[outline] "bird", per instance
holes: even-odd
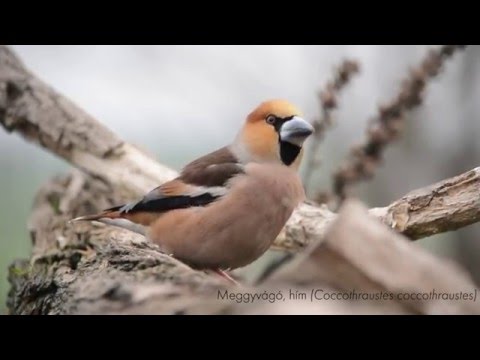
[[[228,271],[243,267],[255,261],[268,250],[287,222],[294,210],[305,198],[305,192],[299,174],[299,169],[303,155],[305,141],[314,131],[313,126],[305,119],[297,106],[284,99],[275,99],[262,102],[247,115],[240,130],[229,144],[196,159],[184,166],[177,178],[162,184],[149,192],[137,201],[110,208],[96,214],[79,217],[71,221],[95,221],[127,229],[145,236],[150,241],[158,245],[163,252],[197,269],[210,270],[234,282]]]

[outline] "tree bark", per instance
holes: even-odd
[[[55,179],[40,190],[35,200],[29,227],[34,247],[31,260],[16,261],[10,268],[9,279],[12,285],[8,300],[9,311],[14,314],[155,313],[299,313],[298,300],[287,296],[293,290],[308,293],[314,285],[323,289],[347,289],[350,285],[359,290],[370,291],[381,289],[396,294],[413,289],[425,292],[430,288],[452,293],[460,290],[470,294],[476,287],[464,271],[428,254],[413,244],[409,244],[399,232],[413,239],[459,228],[480,220],[480,169],[476,168],[464,174],[409,194],[387,207],[371,209],[368,214],[349,202],[338,216],[323,206],[306,203],[299,207],[275,242],[274,248],[300,254],[259,285],[233,288],[221,278],[193,269],[161,252],[142,237],[124,230],[94,223],[68,224],[72,217],[96,211],[137,197],[176,175],[174,171],[160,164],[138,149],[124,142],[109,130],[34,76],[7,47],[0,46],[0,122],[7,131],[14,131],[58,155],[81,170]],[[476,301],[424,302],[419,305],[399,300],[398,296],[390,302],[352,301],[347,303],[308,301],[303,303],[309,313],[369,313],[374,312],[413,313],[479,313]],[[286,299],[281,301],[238,301],[238,294],[268,293],[282,292]],[[304,274],[310,280],[297,284],[288,274]],[[317,264],[300,271],[298,263],[307,263],[305,258]],[[394,286],[402,269],[413,269],[403,275],[398,286]],[[358,234],[363,234],[365,252],[360,245]],[[391,259],[397,259],[393,271]],[[417,270],[423,277],[415,276]]]
[[[411,192],[386,207],[369,209],[370,214],[376,216],[384,223],[413,240],[424,238],[432,235],[457,229],[480,221],[480,166],[462,174],[426,187]],[[297,251],[317,239],[322,238],[329,224],[336,218],[336,214],[330,211],[324,206],[319,206],[311,204],[302,204],[292,216],[282,233],[276,241],[274,247],[281,250]]]
[[[101,180],[107,185],[120,191],[129,197],[135,197],[174,177],[176,172],[160,164],[151,157],[133,146],[121,140],[115,134],[63,96],[44,83],[30,72],[10,49],[0,45],[0,122],[7,131],[20,133],[25,139],[42,146],[92,176]]]

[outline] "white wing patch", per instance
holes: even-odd
[[[218,187],[213,187],[195,186],[189,191],[184,194],[186,196],[194,197],[203,195],[208,193],[213,196],[223,196],[227,194],[229,190],[225,187],[217,186]]]

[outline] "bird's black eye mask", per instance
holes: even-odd
[[[270,115],[265,118],[267,123],[273,126],[278,135],[279,144],[280,150],[280,157],[283,163],[288,166],[292,164],[300,153],[301,147],[291,143],[282,140],[280,136],[280,130],[284,123],[294,118],[294,116],[285,117],[285,118],[278,117],[274,115]]]
[[[292,116],[282,118],[274,115],[268,115],[266,118],[266,122],[274,127],[275,131],[279,134],[281,128],[284,123],[294,118],[293,114]]]

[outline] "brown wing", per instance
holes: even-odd
[[[238,160],[229,149],[228,147],[224,147],[190,163],[184,168],[179,177],[184,183],[207,187],[213,187],[224,186],[232,176],[242,172],[243,167],[238,161]]]
[[[233,177],[239,174],[243,173],[243,167],[226,146],[192,162],[185,167],[178,178],[165,183],[151,191],[144,198],[137,202],[110,209],[108,210],[117,210],[121,213],[144,212],[163,212],[176,209],[207,205],[228,193],[228,181]]]

